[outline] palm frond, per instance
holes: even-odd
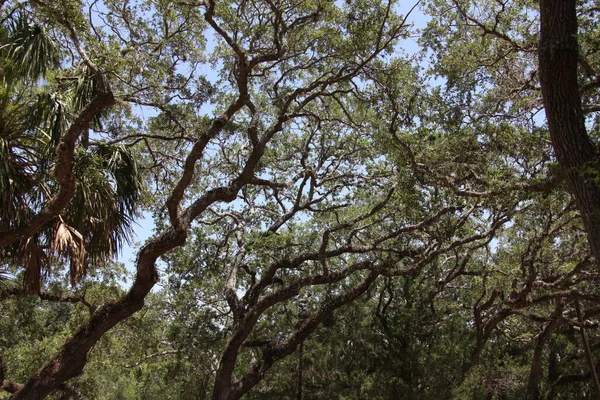
[[[34,186],[34,180],[30,168],[30,164],[25,157],[17,152],[11,151],[10,142],[5,138],[0,135],[0,229],[5,231],[19,225],[30,216],[30,210],[28,198],[28,194]]]
[[[37,133],[44,131],[42,127],[60,123],[64,129],[64,121],[60,118],[61,110],[56,111],[58,102],[41,101],[20,83],[26,81],[36,84],[38,79],[45,76],[50,69],[58,66],[58,51],[55,43],[40,26],[30,22],[24,13],[16,13],[4,20],[0,35],[0,67],[4,84],[0,96],[0,229],[7,230],[20,226],[29,219],[33,211],[43,201],[40,189],[44,167],[54,155],[53,149],[58,141],[56,133],[47,140]],[[42,123],[39,113],[32,112],[33,109],[45,109],[44,116],[54,118],[57,122]]]
[[[39,80],[59,65],[58,47],[52,38],[39,26],[29,21],[25,14],[14,14],[2,28],[0,35],[0,72],[5,83],[5,93],[0,95],[0,206],[0,229],[7,230],[26,223],[47,199],[52,183],[49,174],[55,148],[76,114],[105,89],[102,77],[82,65],[71,71],[78,79],[57,82],[52,88],[53,92],[43,90],[32,92],[30,85],[40,85]],[[38,236],[10,249],[3,249],[0,256],[17,258],[25,268],[24,285],[29,292],[39,292],[45,266],[48,262],[48,256],[55,261],[69,259],[71,283],[76,284],[85,273],[87,260],[101,261],[119,252],[123,245],[131,240],[133,231],[132,226],[143,185],[135,157],[128,148],[121,146],[96,145],[89,149],[84,135],[82,140],[84,144],[76,156],[74,172],[78,183],[75,196],[58,221],[50,222]],[[93,125],[99,127],[103,115],[99,115]]]
[[[47,264],[47,257],[45,253],[41,248],[34,237],[30,237],[22,244],[19,253],[19,257],[25,268],[25,271],[23,279],[23,285],[25,292],[33,294],[39,294],[41,290],[41,283],[43,266]]]
[[[51,247],[52,252],[56,258],[64,257],[65,253],[69,255],[70,263],[70,276],[72,286],[76,285],[85,274],[86,270],[86,264],[85,259],[86,253],[84,240],[82,235],[75,229],[62,221],[59,221],[57,225]]]
[[[43,147],[53,154],[55,147],[59,142],[62,134],[67,130],[72,119],[73,111],[72,104],[72,97],[64,93],[53,92],[41,94],[37,96],[36,101],[30,104],[29,108],[28,129],[35,130],[44,135],[46,139]]]
[[[137,202],[142,193],[142,182],[141,173],[137,162],[134,155],[129,148],[121,145],[111,145],[100,144],[95,148],[95,153],[103,160],[104,166],[114,180],[115,189],[117,196],[117,203],[119,208],[119,212],[130,216],[134,216]]]
[[[84,109],[86,105],[90,103],[96,96],[100,94],[108,88],[104,87],[105,82],[102,77],[91,71],[86,65],[82,65],[77,74],[78,78],[75,87],[72,98],[73,109],[77,111]],[[92,126],[97,129],[102,129],[102,120],[107,114],[106,110],[95,116],[92,122]]]
[[[54,41],[39,25],[31,23],[24,14],[19,14],[12,22],[9,30],[10,34],[7,40],[8,58],[12,60],[13,68],[13,79],[20,78],[35,81],[40,78],[45,76],[49,70],[58,67],[59,63],[58,47]]]
[[[64,216],[66,222],[83,235],[90,261],[97,262],[116,255],[122,248],[125,243],[130,243],[133,233],[133,223],[137,210],[137,203],[142,193],[142,182],[139,168],[134,156],[128,148],[120,146],[97,145],[89,152],[81,152],[77,155],[75,171],[78,183],[75,196]]]

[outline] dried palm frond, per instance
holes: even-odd
[[[25,272],[23,278],[23,285],[25,292],[33,294],[39,294],[41,290],[41,285],[42,269],[45,264],[47,264],[47,257],[44,251],[40,247],[37,242],[33,237],[29,237],[22,245],[19,252],[19,257],[25,268]]]
[[[70,276],[72,285],[76,285],[84,275],[86,270],[86,266],[85,257],[86,253],[84,240],[82,235],[75,229],[65,223],[61,219],[58,223],[54,235],[54,240],[52,241],[51,250],[55,257],[64,257],[65,252],[69,255],[70,263]]]

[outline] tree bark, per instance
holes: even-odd
[[[549,127],[551,139],[559,164],[565,171],[570,190],[574,196],[579,210],[583,218],[589,244],[598,266],[600,266],[600,188],[594,181],[599,175],[600,171],[595,147],[587,134],[577,79],[578,57],[576,0],[540,0],[541,36],[539,50],[539,73],[544,105]]]
[[[303,396],[302,392],[303,390],[303,367],[304,369],[303,360],[303,354],[304,342],[301,342],[299,346],[298,360],[297,381],[297,387],[296,400],[302,400]]]
[[[146,296],[158,280],[158,276],[155,266],[156,259],[161,255],[185,242],[186,237],[185,233],[174,233],[168,230],[165,234],[149,241],[140,252],[137,262],[137,272],[136,279],[129,292],[117,302],[103,306],[97,309],[86,323],[70,338],[66,342],[52,360],[39,370],[23,385],[13,394],[12,400],[25,400],[42,399],[61,387],[64,382],[81,374],[86,363],[89,351],[107,331],[142,308]]]
[[[531,364],[526,397],[529,400],[537,400],[541,398],[541,394],[540,385],[543,374],[543,357],[545,348],[551,333],[557,323],[557,316],[558,312],[555,312],[550,318],[550,320],[538,335],[534,349],[534,353]]]
[[[588,337],[585,330],[585,326],[581,310],[580,304],[578,299],[575,299],[575,306],[580,326],[580,331],[582,338],[584,349],[590,370],[591,377],[594,384],[596,399],[600,400],[600,382],[597,375],[594,362],[593,357],[590,346]]]

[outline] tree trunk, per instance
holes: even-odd
[[[531,364],[526,397],[529,400],[537,400],[541,398],[540,384],[543,374],[543,358],[544,350],[552,332],[557,322],[556,320],[558,312],[554,312],[551,319],[538,335]]]
[[[297,377],[297,388],[296,399],[298,400],[302,400],[303,396],[302,392],[303,390],[303,352],[304,342],[301,342],[299,346],[299,353]]]
[[[578,54],[576,0],[540,0],[541,35],[539,50],[539,70],[543,99],[552,143],[560,166],[565,170],[569,186],[583,219],[589,243],[597,264],[600,265],[600,189],[593,181],[599,177],[600,170],[595,148],[586,131],[577,78]]]
[[[556,344],[554,340],[550,340],[549,347],[548,368],[547,379],[549,390],[546,397],[546,400],[555,400],[555,382],[559,379],[560,375],[558,367],[558,354],[556,348]]]
[[[597,400],[600,400],[600,382],[597,375],[594,362],[593,357],[590,346],[588,337],[585,330],[585,326],[584,322],[583,317],[578,299],[575,299],[575,305],[579,323],[580,325],[580,331],[582,338],[584,349],[590,370],[590,374],[594,385],[596,397]]]

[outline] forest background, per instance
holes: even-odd
[[[0,398],[183,399],[390,399],[475,398],[582,399],[600,396],[599,365],[600,168],[597,153],[600,76],[600,2],[592,0],[433,0],[416,4],[366,0],[335,2],[317,0],[163,1],[0,0],[0,271]],[[140,245],[130,276],[117,255],[133,238],[137,219],[152,215],[154,235]],[[428,21],[419,31],[411,22],[411,7],[416,6]],[[418,49],[407,51],[402,45],[417,36]]]

